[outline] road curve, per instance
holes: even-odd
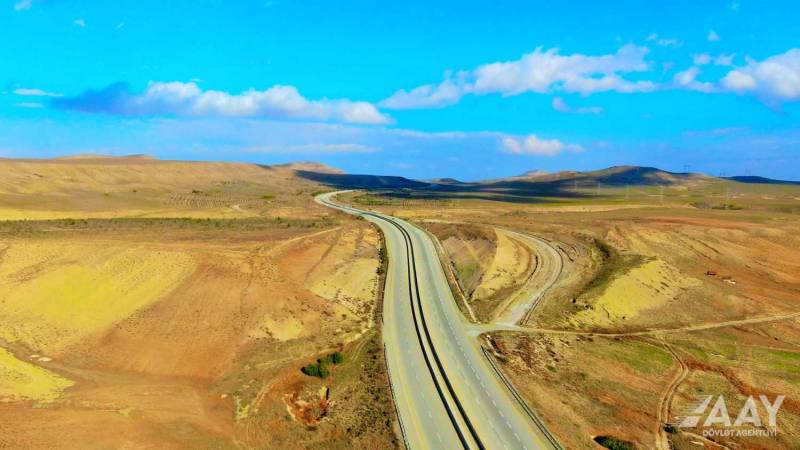
[[[323,205],[363,217],[379,226],[385,237],[389,258],[383,309],[383,336],[389,376],[406,447],[413,449],[545,449],[560,448],[547,431],[535,423],[495,373],[475,338],[467,332],[467,322],[458,310],[431,240],[422,230],[402,220],[387,215],[357,209],[335,203],[332,198],[340,192],[319,195],[316,200]]]
[[[553,245],[545,239],[539,237],[505,229],[498,230],[521,241],[536,253],[539,264],[524,286],[511,295],[507,300],[498,310],[498,314],[492,322],[498,324],[511,326],[524,323],[538,305],[543,296],[557,281],[563,271],[563,262],[561,256]]]

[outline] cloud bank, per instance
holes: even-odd
[[[590,56],[579,54],[561,55],[557,49],[544,50],[540,47],[516,60],[486,64],[469,71],[463,71],[456,74],[446,73],[443,81],[437,84],[427,84],[407,91],[400,89],[379,104],[386,109],[411,109],[441,107],[457,103],[466,94],[480,95],[495,94],[511,96],[529,92],[542,93],[559,92],[589,94],[597,92],[613,91],[624,93],[654,91],[655,83],[648,81],[634,81],[623,79],[623,74],[646,71],[650,67],[645,58],[649,51],[645,46],[625,45],[615,53],[597,56]]]
[[[575,144],[566,144],[556,139],[542,139],[533,134],[523,137],[513,137],[509,136],[501,139],[501,149],[505,152],[514,155],[549,156],[555,156],[564,151],[578,152],[583,151],[583,147]]]
[[[746,66],[732,70],[721,80],[721,85],[728,90],[741,93],[754,93],[768,102],[785,101],[792,101],[800,99],[800,49],[794,48],[782,54],[772,56],[762,61],[758,61],[748,58]]]
[[[195,82],[151,82],[143,93],[134,93],[126,83],[117,83],[100,90],[88,90],[75,97],[54,99],[51,103],[57,108],[87,112],[129,116],[142,115],[160,115],[206,117],[260,117],[276,119],[292,119],[360,124],[389,124],[392,120],[370,103],[345,99],[330,99],[310,100],[301,95],[295,87],[286,85],[277,85],[262,91],[252,89],[236,94],[215,90],[203,90]]]

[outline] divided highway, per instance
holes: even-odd
[[[498,377],[484,355],[476,339],[467,333],[467,323],[456,306],[432,241],[422,230],[402,220],[386,215],[357,209],[335,203],[332,198],[341,192],[318,195],[317,201],[326,206],[364,217],[380,227],[385,237],[389,258],[383,309],[383,335],[389,375],[406,446],[412,449],[542,449],[559,448],[552,436],[543,428],[536,424]]]

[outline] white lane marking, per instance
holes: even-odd
[[[437,440],[438,438],[439,442],[443,442],[442,438],[439,432],[436,432]]]
[[[515,431],[513,434],[517,441],[521,442],[521,438],[520,437]]]
[[[505,422],[508,428],[511,429],[512,429],[512,427],[509,421],[505,420],[507,421]]]

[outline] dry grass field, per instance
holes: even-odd
[[[567,448],[600,448],[593,438],[610,436],[640,448],[798,448],[800,444],[800,394],[796,373],[800,363],[800,214],[800,186],[748,184],[695,176],[687,180],[661,180],[662,185],[580,186],[568,196],[531,195],[510,197],[507,191],[467,190],[438,193],[407,191],[372,194],[369,206],[415,221],[433,231],[448,249],[447,237],[436,231],[437,223],[447,223],[448,228],[502,227],[546,238],[557,247],[563,262],[563,273],[519,330],[491,333],[495,352],[515,385]],[[787,396],[778,418],[776,438],[740,437],[701,437],[701,428],[674,430],[664,425],[703,394],[725,394],[734,419],[747,395]],[[358,202],[358,194],[350,194],[351,201]]]
[[[379,276],[381,238],[373,226],[313,204],[313,193],[325,188],[295,176],[293,166],[267,167],[239,164],[166,162],[140,158],[0,161],[0,272],[0,448],[76,448],[148,448],[395,448],[393,411],[376,318],[381,283]],[[332,366],[326,379],[304,375],[300,368],[336,351],[344,361]]]
[[[119,157],[90,156],[47,159],[0,159],[0,220],[73,218],[164,217],[227,218],[254,217],[268,215],[303,218],[308,216],[308,206],[317,211],[309,193],[320,189],[320,185],[297,176],[295,170],[312,170],[335,173],[335,169],[312,163],[271,166],[261,166],[252,164],[173,161],[162,161],[143,156]]]

